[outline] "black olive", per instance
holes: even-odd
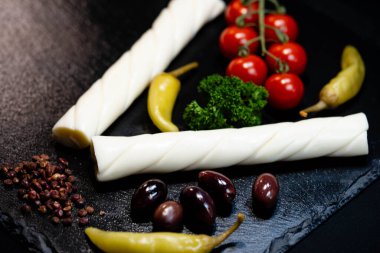
[[[187,228],[194,233],[198,233],[211,234],[214,229],[215,221],[216,216],[214,203],[210,195],[205,191],[199,187],[195,186],[187,186],[181,191],[180,198],[180,203],[182,204],[184,211],[184,221]]]
[[[252,187],[252,199],[253,209],[258,215],[265,216],[271,215],[276,205],[279,191],[279,185],[277,180],[275,176],[269,173],[263,173],[256,178]]]
[[[132,218],[136,221],[148,221],[152,219],[153,213],[157,207],[159,205],[166,200],[167,194],[167,188],[166,184],[162,181],[158,179],[150,179],[141,184],[135,191],[132,197],[131,202],[131,214]]]
[[[156,231],[179,232],[181,232],[183,228],[183,209],[181,204],[175,201],[166,201],[158,206],[154,213],[153,218],[153,230]]]
[[[198,185],[207,192],[212,198],[215,204],[217,213],[223,215],[227,215],[231,213],[233,205],[233,202],[236,196],[236,190],[232,182],[229,178],[222,174],[214,171],[201,171],[198,175]]]

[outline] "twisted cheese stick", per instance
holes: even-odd
[[[107,181],[139,173],[167,173],[179,170],[189,170],[205,168],[209,169],[232,166],[237,164],[244,165],[249,165],[279,161],[299,160],[324,156],[355,156],[368,154],[367,130],[368,124],[365,114],[359,113],[348,116],[307,119],[294,123],[288,122],[236,129],[227,129],[196,131],[170,132],[166,133],[150,134],[128,137],[114,137],[98,136],[92,138],[92,150],[97,166],[97,177],[99,181]]]
[[[59,142],[67,146],[77,148],[84,148],[89,145],[92,137],[102,133],[121,115],[142,92],[147,86],[152,78],[164,70],[179,52],[193,37],[204,24],[217,16],[223,11],[225,4],[220,0],[172,0],[167,8],[163,10],[153,24],[151,29],[144,33],[140,39],[115,63],[106,71],[102,77],[93,84],[89,90],[80,97],[76,104],[66,112],[53,128],[53,137]]]

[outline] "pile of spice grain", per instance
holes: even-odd
[[[20,210],[25,214],[35,211],[50,218],[53,223],[57,224],[61,223],[67,227],[76,221],[81,226],[89,224],[89,215],[94,214],[94,208],[86,203],[85,198],[78,192],[77,179],[73,174],[68,165],[68,161],[60,157],[56,164],[52,163],[49,156],[45,154],[32,156],[31,161],[23,161],[19,163],[14,167],[5,164],[1,168],[2,181],[5,187],[18,189],[18,197],[23,203]]]

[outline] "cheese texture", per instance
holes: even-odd
[[[127,137],[117,137],[97,136],[92,138],[92,152],[97,168],[97,180],[102,181],[112,180],[135,174],[144,173],[168,173],[182,170],[213,169],[235,165],[249,165],[315,158],[325,156],[338,157],[367,155],[368,151],[367,131],[369,126],[365,114],[359,113],[342,117],[331,117],[307,119],[296,122],[287,122],[235,129],[234,128],[213,130],[172,132],[149,134]]]
[[[166,69],[169,64],[202,27],[206,23],[222,13],[226,4],[221,0],[172,0],[167,7],[158,16],[150,29],[143,34],[128,51],[121,56],[104,74],[101,78],[96,81],[78,100],[58,121],[53,128],[53,137],[62,144],[74,148],[85,148],[89,146],[92,137],[102,134],[132,103],[143,91],[148,85],[152,78]]]

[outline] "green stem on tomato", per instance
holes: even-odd
[[[239,27],[251,26],[252,24],[247,23],[245,22],[245,18],[258,13],[256,10],[253,10],[251,4],[258,1],[259,0],[241,0],[241,3],[246,6],[248,7],[248,8],[247,12],[241,15],[236,19],[235,24]]]
[[[276,61],[278,65],[278,70],[277,68],[276,72],[284,73],[288,72],[289,68],[287,63],[282,61],[278,58],[269,52],[266,47],[265,34],[265,29],[266,27],[264,19],[265,17],[265,0],[259,0],[259,20],[258,18],[260,45],[261,43],[261,50],[262,56],[263,56],[267,55],[272,58]]]
[[[281,43],[285,43],[289,41],[289,39],[288,35],[287,35],[279,29],[273,26],[272,26],[265,24],[264,23],[265,27],[266,28],[267,28],[271,29],[275,31],[277,37]]]
[[[286,12],[286,8],[282,5],[281,6],[277,0],[267,0],[272,3],[276,9],[276,13],[283,14],[287,13]]]
[[[258,20],[259,24],[259,34],[261,47],[263,57],[267,52],[267,51],[265,43],[265,25],[264,21],[265,15],[265,0],[259,0],[259,16]]]
[[[257,2],[259,0],[241,0],[241,3],[244,5],[248,5],[254,2]]]
[[[289,65],[285,62],[281,60],[268,51],[265,53],[270,57],[275,60],[278,66],[278,68],[276,68],[276,72],[279,73],[287,73],[289,70]]]
[[[249,53],[249,45],[258,41],[259,39],[260,41],[260,36],[257,37],[252,39],[245,42],[243,46],[240,46],[238,52],[238,56],[243,57],[248,55]]]

